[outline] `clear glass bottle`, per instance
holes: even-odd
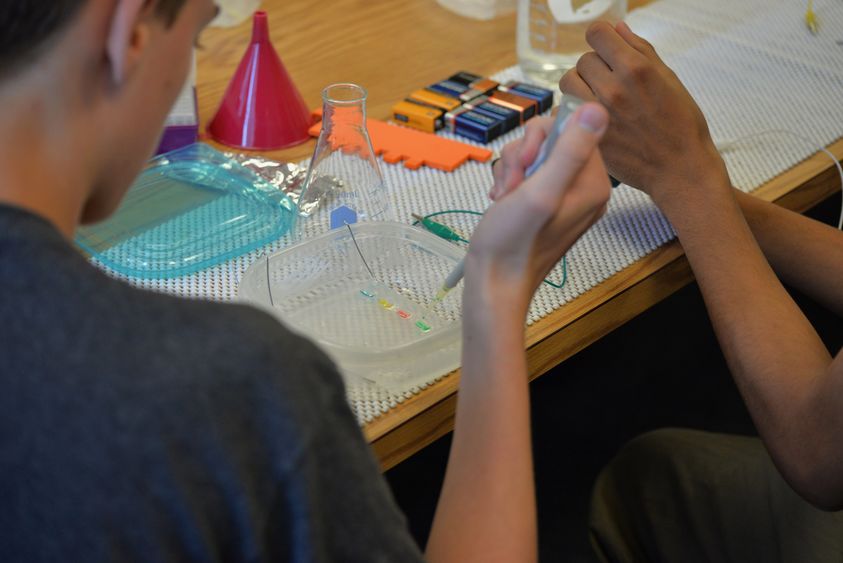
[[[489,20],[502,15],[515,11],[516,0],[436,0],[440,5],[463,16],[480,20]]]
[[[299,212],[296,233],[298,239],[319,234],[325,231],[361,221],[392,219],[390,201],[366,126],[366,89],[354,84],[332,84],[322,91],[323,105],[322,129],[312,157],[302,192],[298,202]]]
[[[627,0],[519,0],[517,21],[516,46],[520,66],[528,78],[546,85],[555,85],[566,71],[574,66],[581,55],[590,49],[585,39],[585,31],[595,21],[604,20],[613,24],[622,20],[627,14]]]

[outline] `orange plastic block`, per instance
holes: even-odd
[[[376,155],[381,155],[386,163],[395,164],[403,161],[404,166],[413,170],[426,166],[444,171],[451,172],[469,160],[488,162],[492,156],[492,151],[464,143],[447,139],[431,134],[372,119],[367,119],[367,126],[373,149]],[[317,138],[321,131],[321,121],[310,127],[309,134]],[[313,113],[317,119],[321,119],[321,111],[317,110]]]

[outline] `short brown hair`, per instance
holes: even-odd
[[[32,61],[46,49],[51,41],[76,17],[88,0],[4,0],[0,5],[0,78]],[[176,18],[186,0],[146,0],[155,3],[156,12],[170,25]]]

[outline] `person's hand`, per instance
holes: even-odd
[[[495,201],[511,191],[522,183],[527,169],[537,157],[542,143],[548,135],[555,119],[551,117],[537,117],[527,122],[524,135],[520,138],[507,144],[502,150],[500,158],[495,162],[493,169],[494,184],[489,194],[490,199]]]
[[[466,264],[466,289],[463,297],[471,299],[475,290],[491,290],[496,299],[504,296],[525,311],[533,294],[549,271],[584,231],[602,215],[610,195],[610,183],[597,146],[608,125],[608,113],[597,103],[587,103],[578,109],[569,120],[547,160],[531,177],[508,191],[499,183],[500,191],[495,194],[496,203],[489,208],[472,237]],[[540,125],[527,132],[527,137],[519,146],[525,157],[521,164],[530,165],[545,134]],[[514,178],[523,178],[523,168],[507,172]]]
[[[716,174],[727,177],[724,164],[711,138],[704,116],[691,96],[674,73],[662,61],[651,44],[637,35],[623,22],[614,27],[605,22],[597,22],[588,29],[586,39],[594,51],[581,56],[576,66],[561,78],[560,87],[561,91],[586,100],[597,100],[609,110],[611,125],[601,144],[601,150],[610,173],[616,178],[651,195],[660,206],[675,198],[682,198],[701,185],[700,179]]]

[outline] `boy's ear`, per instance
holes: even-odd
[[[149,0],[115,0],[115,7],[108,33],[107,44],[107,54],[110,64],[113,83],[120,84],[137,61],[149,39],[149,29],[141,16]]]

